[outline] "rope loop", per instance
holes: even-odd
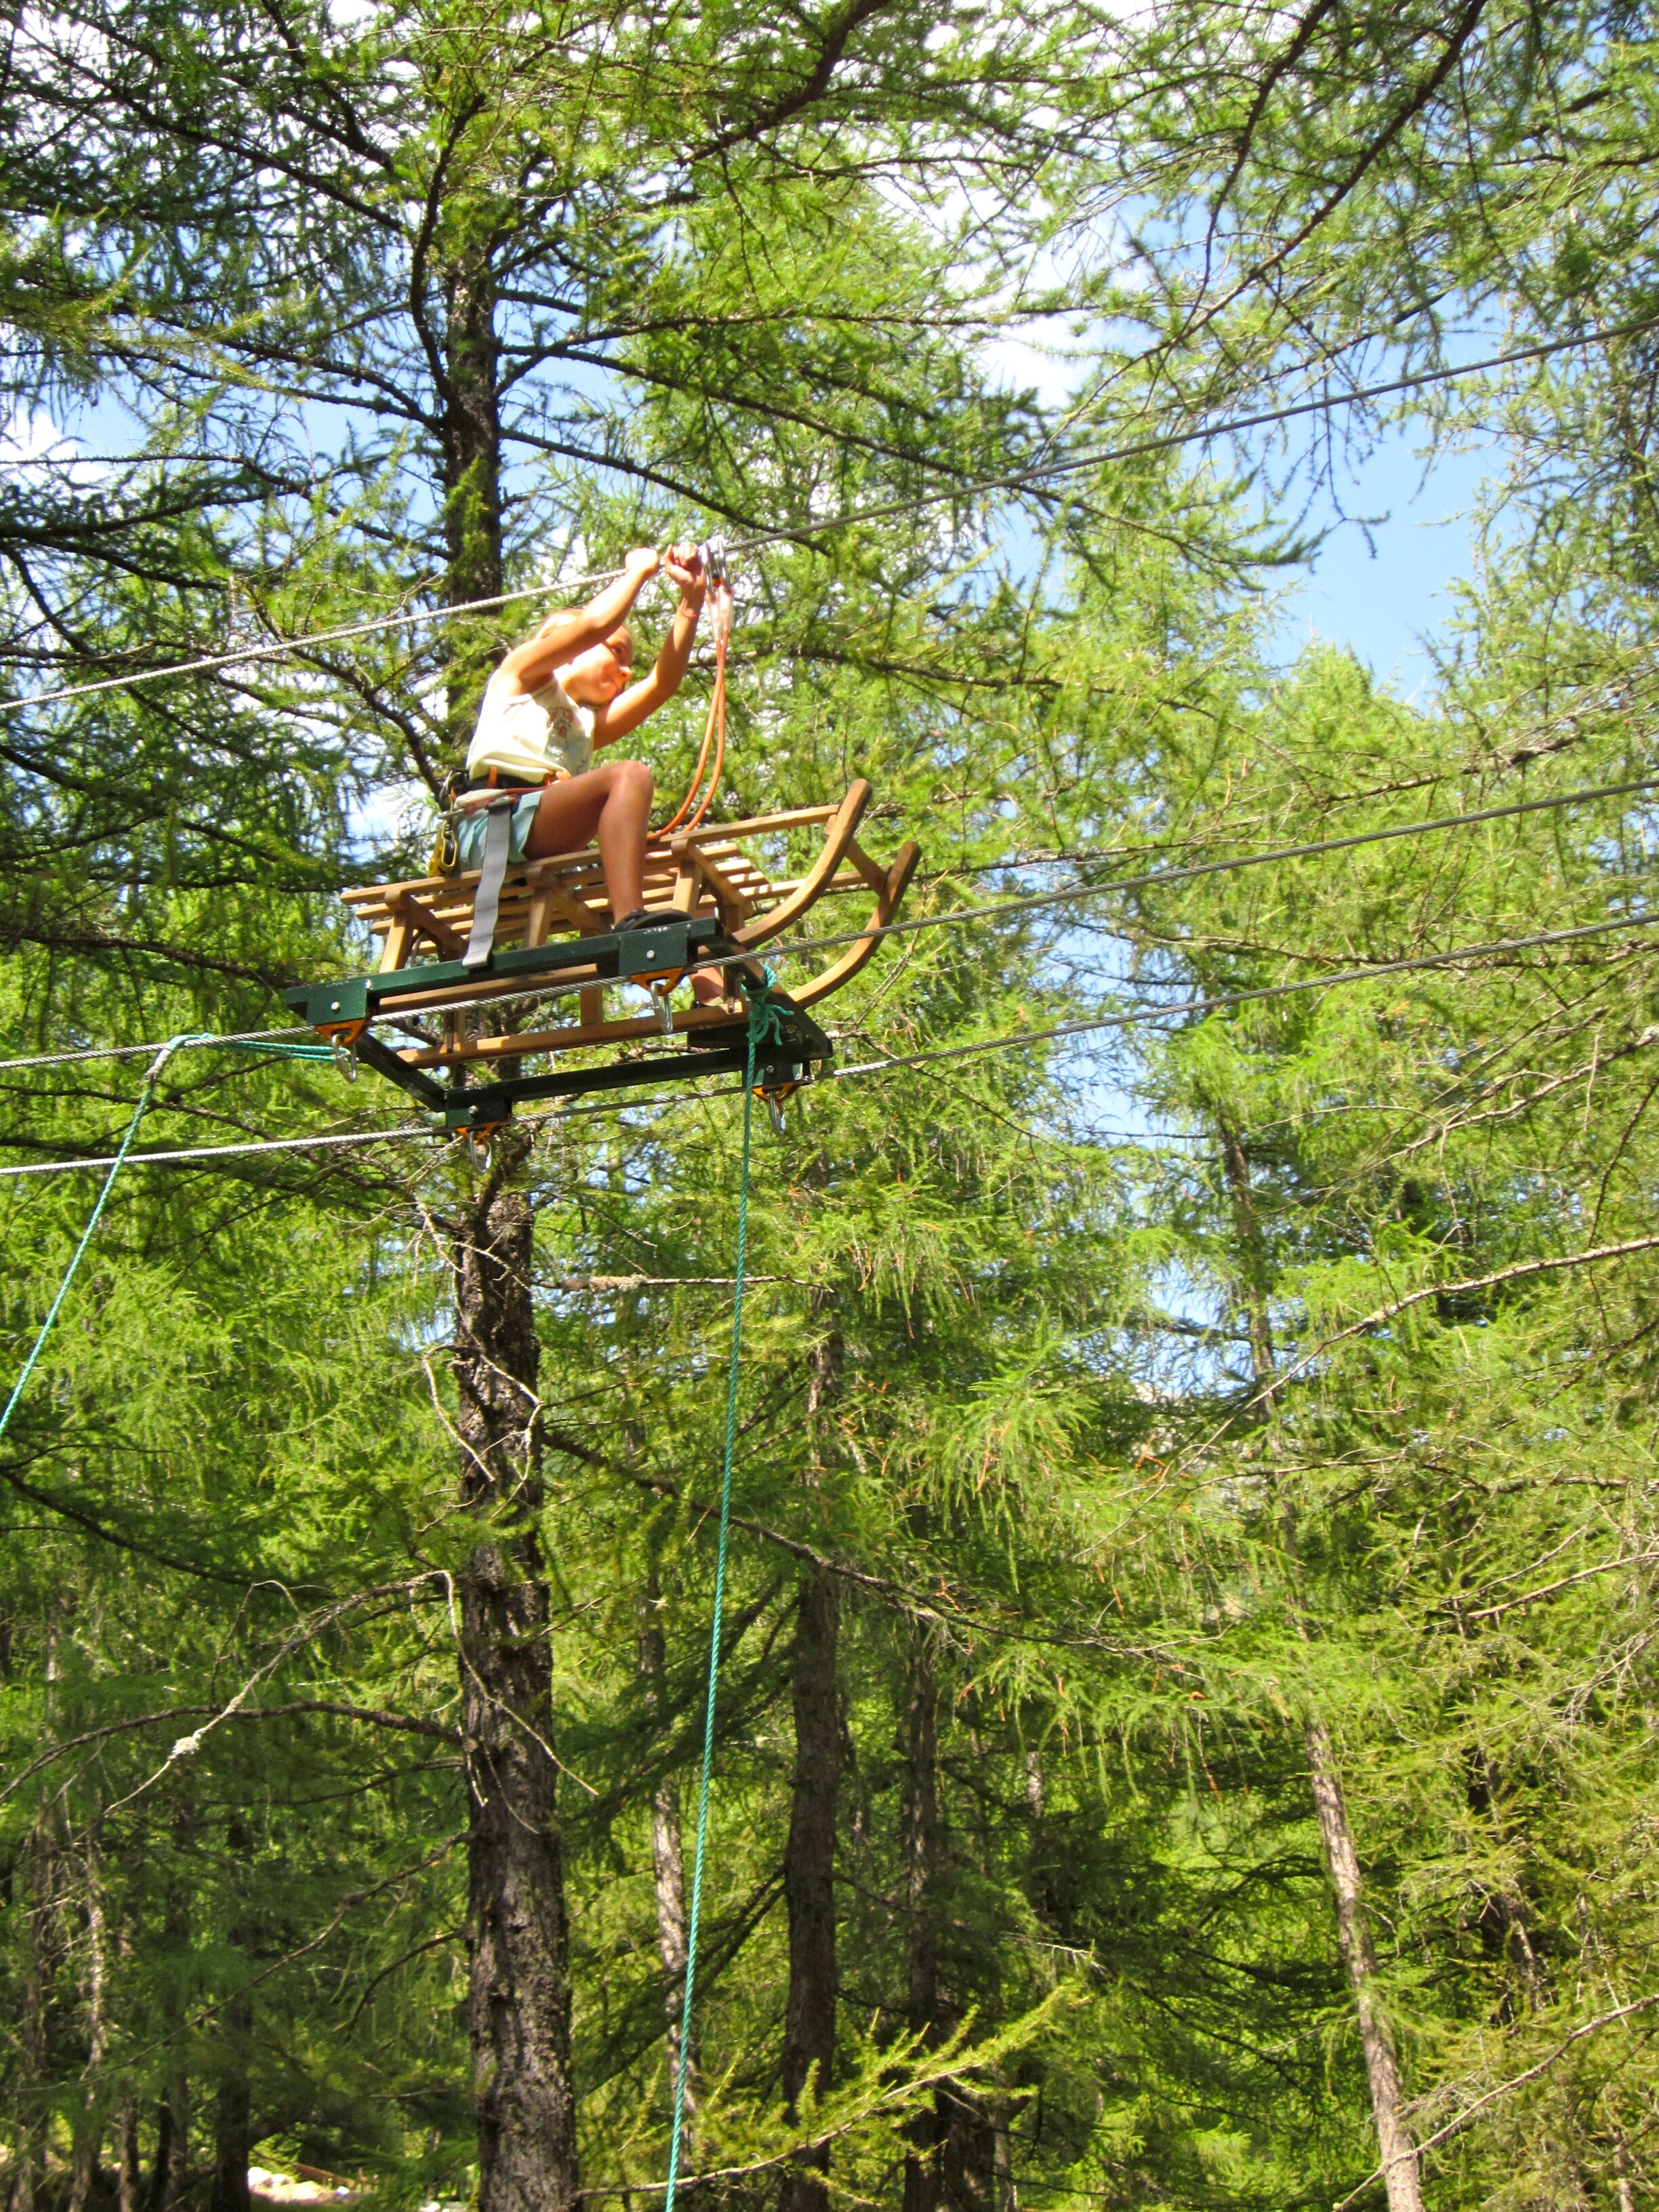
[[[752,979],[744,968],[735,971],[748,1007],[748,1038],[750,1051],[747,1087],[752,1091],[755,1058],[760,1048],[783,1042],[785,1008],[775,995],[770,970],[762,968],[758,981]]]

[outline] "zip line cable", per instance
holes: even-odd
[[[1599,799],[1659,788],[1659,775],[1432,817],[1204,862],[1191,863],[1042,893],[889,923],[874,929],[787,942],[767,949],[772,957],[843,947],[871,938],[882,939],[1042,908],[1080,899],[1181,884],[1211,876],[1308,858],[1390,841],[1410,838]],[[711,967],[736,965],[737,955],[699,963]]]
[[[1646,928],[1659,922],[1659,910],[1560,930],[1459,947],[1233,993],[1193,999],[1000,1035],[994,1038],[835,1067],[817,1081],[830,1083],[1008,1050],[1025,1049],[1038,1042],[1138,1026],[1180,1017],[1199,1016],[1346,985],[1605,935],[1618,930]],[[144,1152],[130,1155],[131,1164],[187,1163],[234,1157],[398,1141],[435,1134],[423,1124],[406,1124],[386,1130]],[[0,1180],[88,1171],[112,1165],[128,1156],[124,1152],[112,1156],[0,1167]],[[635,1102],[623,1100],[521,1116],[525,1124],[539,1126],[629,1111]],[[729,1085],[714,1091],[690,1092],[655,1103],[664,1109],[738,1094]]]
[[[193,1035],[189,1041],[193,1044],[269,1050],[282,1058],[332,1059],[331,1047],[297,1042],[315,1034],[303,1028],[259,1032]],[[161,1049],[157,1043],[142,1043],[118,1047],[87,1048],[63,1053],[36,1054],[0,1061],[0,1073],[103,1060],[139,1056]]]
[[[1621,916],[1605,921],[1335,971],[1327,975],[1206,998],[1194,999],[1102,1017],[1091,1017],[969,1044],[933,1049],[831,1069],[823,1080],[830,1081],[979,1055],[988,1052],[1108,1030],[1120,1030],[1180,1016],[1200,1015],[1334,988],[1549,945],[1575,942],[1625,928],[1644,928],[1659,924],[1659,909],[1651,914]]]
[[[204,656],[191,660],[0,702],[0,713],[9,714],[26,707],[40,707],[185,675],[207,672],[240,663],[283,659],[319,646],[339,642],[392,629],[499,607],[521,599],[548,597],[557,584],[538,586],[434,609],[420,609],[289,640],[279,640]],[[615,580],[623,573],[621,568],[570,579],[571,590]]]
[[[131,1165],[162,1164],[276,1152],[285,1152],[356,1146],[433,1135],[426,1125],[409,1124],[383,1131],[362,1132],[139,1152],[131,1156]],[[14,1179],[109,1167],[118,1155],[71,1163],[59,1162],[33,1163],[0,1168],[0,1176]]]
[[[766,949],[772,959],[846,946],[870,937],[879,939],[1044,908],[1079,899],[1179,884],[1214,875],[1284,862],[1659,789],[1659,776],[1650,776],[1422,819],[1417,821],[1126,877],[924,916],[829,937],[790,940]],[[194,1037],[196,1044],[267,1050],[277,1055],[325,1061],[334,1057],[327,1045],[297,1042],[314,1034],[302,1028]],[[25,1056],[0,1061],[0,1073],[151,1054],[160,1048],[155,1042]],[[569,995],[586,985],[550,986],[491,1002],[495,1006]],[[751,953],[700,960],[699,967],[720,968],[746,963],[757,957]],[[470,999],[442,1003],[423,1011],[430,1014],[474,1003]]]
[[[1437,368],[1182,430],[1152,434],[1117,447],[1096,448],[998,477],[943,485],[936,490],[738,540],[728,550],[737,556],[781,543],[808,546],[836,531],[990,492],[1034,489],[1056,477],[1355,405],[1643,332],[1659,325],[1659,317],[1650,317],[1505,351],[1474,362]],[[620,568],[434,608],[415,609],[289,640],[277,640],[0,702],[1,714],[250,662],[280,659],[316,647],[446,619],[612,580],[624,572]]]

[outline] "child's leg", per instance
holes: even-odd
[[[576,777],[550,785],[544,791],[526,847],[526,856],[534,859],[578,850],[592,839],[599,844],[613,919],[636,911],[643,905],[642,864],[653,790],[651,772],[636,760],[607,763]],[[692,993],[700,1003],[713,1003],[727,990],[723,970],[702,969],[691,976]]]
[[[614,918],[638,910],[643,904],[642,867],[653,787],[651,772],[641,762],[623,760],[606,763],[574,778],[551,784],[544,792],[526,846],[526,857],[537,859],[579,850],[591,840],[598,844]]]

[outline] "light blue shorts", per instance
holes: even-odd
[[[459,866],[461,872],[476,872],[482,866],[487,820],[491,809],[481,805],[462,815],[457,827]],[[510,860],[515,864],[524,860],[527,841],[539,806],[543,789],[542,786],[521,794],[514,805],[511,822]]]

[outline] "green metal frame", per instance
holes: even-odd
[[[688,919],[647,930],[574,939],[496,951],[482,968],[447,961],[287,990],[287,1004],[324,1034],[394,1012],[399,1001],[487,979],[553,977],[562,969],[580,968],[599,981],[677,974],[706,961],[744,953],[713,919]],[[440,1083],[366,1030],[345,1047],[355,1058],[392,1082],[427,1109],[435,1130],[465,1132],[499,1125],[524,1101],[566,1097],[747,1071],[748,1025],[736,1018],[690,1032],[684,1049],[597,1067],[568,1069],[469,1085]],[[833,1045],[820,1027],[781,992],[771,991],[770,1002],[779,1013],[781,1035],[756,1050],[756,1088],[775,1093],[806,1081],[833,1060]],[[740,986],[746,982],[744,967],[734,969]]]

